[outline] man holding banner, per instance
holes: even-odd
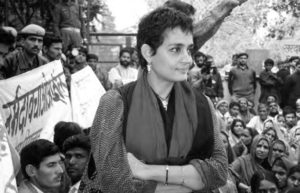
[[[0,63],[0,79],[5,79],[21,74],[38,67],[43,65],[47,63],[45,59],[38,55],[42,48],[43,42],[43,37],[45,34],[45,29],[35,24],[31,24],[24,27],[19,34],[22,38],[21,41],[23,49],[14,51],[5,57],[4,61]]]

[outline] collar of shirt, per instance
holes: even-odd
[[[36,193],[43,193],[43,191],[42,191],[36,186],[32,183],[31,183],[33,188],[38,192]]]
[[[77,193],[79,189],[80,183],[82,181],[78,181],[77,183],[70,187],[69,193]]]
[[[243,70],[249,69],[248,65],[247,64],[243,65],[246,67],[244,68],[242,68],[240,64],[237,66],[238,69]]]

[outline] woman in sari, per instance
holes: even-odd
[[[210,190],[218,188],[226,183],[228,165],[226,154],[219,135],[219,129],[216,124],[217,121],[212,103],[207,97],[193,89],[186,81],[189,67],[192,63],[191,52],[193,48],[192,20],[183,13],[169,8],[157,8],[142,19],[138,25],[137,46],[141,66],[144,70],[143,74],[136,82],[126,85],[118,90],[111,90],[102,96],[90,134],[92,147],[90,160],[80,188],[84,192],[122,192],[126,193],[143,192],[195,192],[199,190]]]
[[[268,170],[263,166],[267,164],[267,160],[270,146],[269,141],[268,139],[261,135],[257,135],[253,140],[251,147],[251,149],[250,154],[245,155],[238,158],[232,163],[231,167],[234,172],[240,175],[238,180],[236,181],[239,181],[237,185],[241,192],[250,192],[250,184],[251,178],[255,172],[262,170]]]

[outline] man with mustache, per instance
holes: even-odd
[[[130,49],[128,48],[122,48],[119,55],[120,64],[113,68],[109,71],[108,76],[109,81],[113,84],[113,88],[117,88],[128,83],[136,80],[137,79],[138,71],[134,68],[129,65],[133,64],[131,62],[131,55],[132,53]]]
[[[56,60],[60,60],[62,56],[62,47],[63,47],[62,43],[62,39],[59,37],[52,34],[46,34],[44,38],[43,39],[43,55],[48,61],[49,62]]]
[[[65,164],[67,173],[71,180],[72,184],[70,188],[69,193],[77,193],[81,182],[81,178],[83,174],[86,165],[89,159],[90,150],[91,148],[90,141],[89,137],[84,134],[79,134],[70,137],[66,139],[63,145],[63,151],[65,155]]]
[[[43,139],[39,139],[30,143],[24,147],[21,151],[20,155],[21,163],[21,167],[22,173],[26,180],[23,180],[18,188],[18,193],[42,193],[55,192],[58,187],[60,187],[63,173],[63,165],[58,147],[53,143],[47,140]]]
[[[0,80],[10,78],[17,75],[24,73],[47,63],[47,61],[39,55],[42,48],[43,42],[43,37],[45,34],[45,29],[40,26],[33,24],[29,24],[22,29],[18,35],[21,37],[21,41],[22,49],[15,50],[15,51],[9,54],[5,57],[3,62],[0,63]]]

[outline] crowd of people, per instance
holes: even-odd
[[[228,192],[259,192],[260,181],[264,180],[269,181],[269,185],[273,184],[274,188],[274,192],[286,192],[293,187],[299,187],[300,168],[299,166],[300,124],[299,126],[300,97],[297,93],[299,89],[297,78],[300,73],[300,58],[295,56],[286,61],[276,63],[271,59],[266,59],[263,63],[264,70],[257,77],[254,70],[247,61],[248,57],[248,53],[240,53],[233,56],[232,64],[225,66],[225,74],[224,81],[228,81],[228,88],[230,95],[230,99],[224,100],[223,82],[218,80],[221,76],[214,64],[208,58],[205,54],[198,52],[194,56],[194,66],[191,68],[189,81],[196,88],[201,90],[214,101],[221,132],[221,136],[227,151],[229,165],[230,183],[220,189],[234,188]],[[259,103],[255,105],[254,101],[258,91],[256,89],[258,84],[260,84],[260,89]]]
[[[35,24],[29,24],[19,32],[10,27],[0,27],[0,80],[16,76],[53,61],[61,60],[69,89],[72,75],[86,67],[90,66],[107,92],[102,97],[91,128],[82,128],[78,123],[61,121],[55,125],[53,142],[45,139],[39,139],[28,144],[20,152],[21,172],[18,176],[18,193],[38,193],[42,192],[61,193],[92,192],[190,192],[206,191],[217,193],[263,193],[267,192],[278,193],[300,192],[300,80],[300,58],[296,56],[286,61],[276,61],[267,58],[263,64],[264,70],[257,76],[255,71],[248,62],[248,54],[243,52],[233,55],[231,64],[225,66],[225,77],[221,76],[212,56],[193,49],[194,40],[193,19],[182,10],[169,6],[159,7],[148,14],[139,22],[136,48],[121,48],[119,56],[119,64],[112,68],[107,72],[100,68],[97,55],[88,53],[83,36],[80,30],[81,26],[77,12],[72,18],[65,19],[62,25],[56,24],[55,33],[46,32],[44,28]],[[64,3],[57,11],[56,22],[67,15],[59,14],[69,8],[77,11],[76,5]],[[230,99],[225,99],[224,87],[223,81],[227,81]],[[254,103],[258,84],[260,84],[259,104]]]

